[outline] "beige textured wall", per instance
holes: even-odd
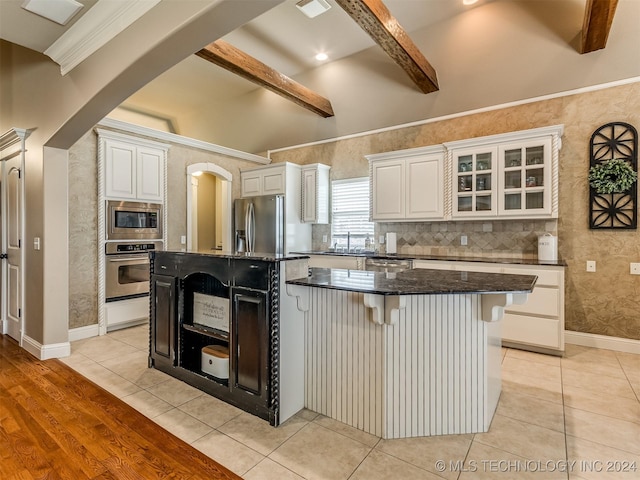
[[[640,82],[628,85],[538,102],[334,142],[272,153],[273,161],[289,161],[303,164],[321,162],[332,166],[331,179],[338,179],[368,175],[368,164],[363,155],[436,144],[448,141],[559,124],[564,124],[563,146],[560,152],[560,174],[559,219],[557,223],[560,258],[567,262],[566,281],[566,329],[571,330],[640,340],[640,276],[629,275],[629,262],[640,262],[640,234],[638,230],[623,231],[589,230],[588,225],[588,195],[589,139],[594,130],[604,124],[614,121],[628,122],[640,130]],[[534,253],[533,240],[539,231],[554,231],[557,222],[484,222],[462,222],[399,224],[378,224],[378,231],[399,229],[404,239],[412,238],[415,244],[400,246],[400,251],[410,253],[485,253],[494,249],[466,250],[452,246],[461,233],[469,235],[471,247],[482,242],[484,228],[491,229],[496,243],[509,246],[524,256]],[[585,260],[597,260],[597,272],[588,274],[585,270]],[[315,245],[328,228],[323,226],[314,228]]]
[[[97,266],[97,237],[98,233],[97,206],[98,193],[97,180],[97,135],[92,130],[81,138],[69,151],[69,201],[69,329],[98,323]]]
[[[332,165],[331,178],[338,179],[368,175],[368,166],[365,154],[436,144],[448,141],[564,123],[563,147],[560,153],[560,217],[558,221],[517,222],[499,221],[398,224],[378,224],[378,231],[399,227],[404,235],[418,239],[411,247],[430,253],[432,248],[446,248],[432,239],[445,228],[454,240],[462,233],[469,235],[471,247],[489,232],[505,243],[505,252],[516,250],[516,255],[532,254],[532,240],[538,231],[553,231],[557,227],[560,257],[567,263],[566,280],[566,328],[570,330],[636,339],[640,339],[640,276],[629,276],[629,262],[640,261],[640,234],[638,230],[626,231],[589,230],[588,225],[588,191],[589,139],[593,131],[603,124],[613,121],[623,121],[640,128],[640,83],[539,102],[366,136],[273,153],[273,161],[289,161],[302,164],[320,162]],[[186,166],[194,163],[212,162],[231,172],[233,176],[233,198],[239,197],[239,170],[255,164],[173,144],[169,151],[168,176],[170,196],[168,200],[168,249],[180,249],[180,235],[186,234]],[[71,261],[86,255],[87,260],[77,262],[83,266],[91,263],[90,256],[96,251],[88,237],[95,238],[91,224],[96,222],[96,212],[84,196],[91,193],[83,192],[76,202],[72,196],[80,181],[96,177],[90,165],[95,165],[95,134],[86,136],[71,149],[70,158],[83,162],[82,170],[70,165],[70,240]],[[80,314],[80,305],[89,305],[89,301],[80,297],[77,288],[82,278],[70,278],[70,303],[76,319],[74,326],[89,325],[97,322],[92,313]],[[585,260],[597,260],[597,273],[585,273]],[[75,219],[84,219],[84,226],[71,227]],[[76,215],[76,210],[81,207],[82,215]],[[316,233],[328,227],[316,227]],[[481,248],[482,255],[489,250]]]
[[[69,300],[69,329],[98,324],[97,265],[98,261],[97,250],[97,198],[98,194],[97,177],[97,135],[92,129],[69,149]],[[209,162],[220,166],[233,174],[233,198],[240,197],[239,173],[241,168],[255,167],[256,163],[237,160],[229,157],[205,151],[174,144],[168,150],[167,177],[169,196],[167,200],[168,223],[165,227],[167,231],[167,248],[171,250],[179,250],[183,247],[180,243],[180,235],[186,235],[186,196],[187,180],[186,169],[188,165]]]

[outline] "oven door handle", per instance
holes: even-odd
[[[146,260],[142,263],[149,263],[149,259],[148,256],[138,256],[134,257],[132,256],[124,258],[123,258],[119,256],[116,258],[111,258],[108,256],[106,260],[109,262],[120,262],[135,261]]]

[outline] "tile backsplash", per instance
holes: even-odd
[[[375,240],[389,232],[397,232],[397,253],[403,254],[494,257],[521,259],[537,257],[538,236],[547,233],[557,235],[558,224],[556,220],[499,220],[494,221],[460,221],[421,223],[412,222],[398,223],[375,223]],[[330,241],[331,225],[313,225],[313,250],[326,250],[331,245],[321,242],[324,234]],[[385,246],[376,244],[376,249],[383,253]],[[462,236],[467,236],[467,245],[461,245]]]

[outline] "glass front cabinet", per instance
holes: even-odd
[[[500,215],[524,214],[551,214],[551,166],[549,161],[551,148],[551,138],[544,138],[518,144],[502,145],[499,150],[500,172],[499,184],[500,194],[498,206]]]
[[[497,210],[496,190],[497,156],[497,149],[493,147],[476,149],[472,148],[456,151],[453,155],[453,165],[455,172],[453,179],[454,183],[453,188],[454,195],[453,208],[454,216],[480,216],[495,215]]]
[[[451,189],[450,202],[446,209],[451,218],[487,219],[494,218],[558,218],[558,153],[561,145],[562,125],[446,143],[449,178]]]

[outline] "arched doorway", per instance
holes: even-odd
[[[208,163],[199,163],[187,166],[187,251],[208,251],[215,250],[230,251],[232,247],[232,190],[231,186],[232,174],[216,164]]]

